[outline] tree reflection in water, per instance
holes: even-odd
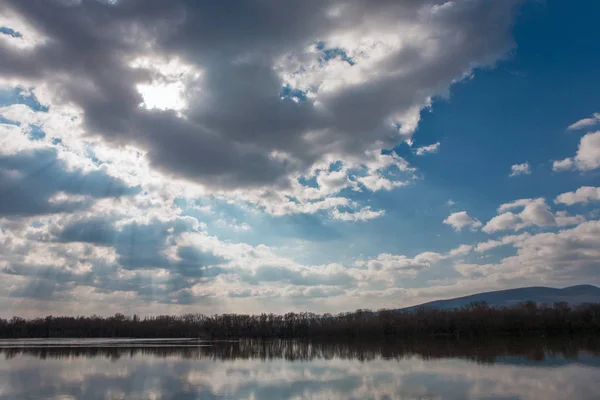
[[[0,341],[0,400],[41,399],[152,399],[156,400],[229,399],[326,399],[330,400],[363,399],[434,399],[438,400],[495,399],[596,400],[600,389],[597,378],[600,374],[600,347],[596,338],[556,338],[537,340],[488,340],[483,342],[446,340],[428,341],[388,341],[334,342],[262,341],[208,342],[184,340],[163,342],[150,342],[111,340]]]
[[[450,358],[461,358],[483,363],[492,363],[503,357],[520,357],[527,360],[542,361],[548,356],[576,360],[581,351],[600,356],[600,337],[560,337],[554,338],[517,339],[512,338],[478,341],[438,340],[365,341],[327,341],[249,340],[208,342],[192,340],[186,340],[140,344],[124,342],[115,345],[101,344],[87,347],[85,340],[64,345],[59,342],[39,342],[34,346],[24,342],[13,344],[4,340],[5,348],[0,342],[0,354],[9,359],[19,355],[35,356],[41,359],[83,357],[89,358],[102,357],[117,360],[123,357],[147,356],[160,357],[176,357],[184,359],[208,359],[218,360],[257,359],[264,360],[283,359],[287,361],[306,361],[314,359],[355,359],[361,361],[367,361],[379,358],[386,360],[399,359],[416,356],[425,359]]]

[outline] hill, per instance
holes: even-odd
[[[556,302],[566,302],[573,306],[585,303],[600,303],[600,288],[592,285],[578,285],[560,289],[547,287],[528,287],[513,289],[487,292],[450,299],[433,301],[405,308],[405,310],[410,310],[422,307],[440,309],[451,309],[463,307],[473,302],[486,301],[491,307],[496,307],[511,306],[526,301],[533,301],[537,303],[541,303],[552,304]]]

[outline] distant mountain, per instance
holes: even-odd
[[[511,306],[526,301],[531,301],[550,304],[563,301],[568,303],[572,306],[584,303],[600,303],[600,288],[592,285],[578,285],[561,289],[546,287],[528,287],[513,289],[488,292],[450,299],[434,301],[405,308],[405,310],[411,310],[422,307],[441,309],[449,309],[460,308],[473,302],[486,301],[491,307]]]

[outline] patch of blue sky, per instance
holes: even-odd
[[[0,116],[0,124],[12,125],[16,126],[20,126],[22,124],[18,121],[14,121],[6,118],[1,115]]]
[[[96,165],[98,166],[104,163],[105,162],[99,159],[98,159],[94,151],[94,147],[93,144],[87,143],[85,143],[84,146],[86,156]]]
[[[318,188],[319,186],[316,175],[314,176],[300,176],[297,181],[302,185],[307,187]],[[340,159],[330,164],[326,171],[330,173],[340,171],[343,167],[343,163]],[[321,171],[320,169],[317,173],[317,176]]]
[[[16,31],[11,28],[4,26],[0,26],[0,34],[2,34],[10,36],[14,38],[22,38],[23,36],[20,32]]]
[[[297,89],[293,88],[289,85],[284,85],[281,90],[280,94],[279,95],[281,99],[290,99],[296,102],[305,101],[307,98],[307,93],[304,91]]]
[[[30,125],[29,127],[29,131],[28,138],[33,141],[38,141],[42,140],[46,137],[46,133],[38,126],[34,125]]]
[[[341,170],[343,166],[343,161],[342,163],[341,159],[330,164],[329,168],[329,172],[339,171]]]
[[[34,111],[39,112],[49,112],[49,107],[41,104],[38,100],[34,93],[28,90],[18,87],[10,89],[6,88],[0,88],[0,107],[4,106],[8,106],[16,104],[23,104],[27,106]]]
[[[285,195],[286,199],[291,202],[296,204],[300,204],[301,202],[296,197],[288,195]]]
[[[320,51],[322,55],[318,58],[321,63],[325,63],[332,59],[338,58],[341,60],[346,62],[351,65],[355,65],[355,60],[348,56],[347,52],[341,48],[327,48],[325,42],[319,40],[316,45],[316,49]]]
[[[386,195],[375,196],[373,201],[388,210],[388,216],[405,212],[400,211],[416,201],[431,210],[443,210],[445,201],[451,198],[458,203],[451,208],[451,212],[464,210],[484,223],[496,215],[498,206],[516,199],[545,197],[550,205],[556,195],[585,185],[597,187],[600,182],[598,173],[573,174],[552,172],[551,161],[575,155],[581,135],[564,132],[571,123],[600,110],[600,81],[596,78],[600,67],[600,51],[589,51],[598,48],[593,13],[581,13],[570,7],[550,7],[533,1],[524,5],[514,30],[518,47],[509,57],[493,68],[476,70],[473,78],[454,85],[448,99],[435,98],[431,108],[423,111],[418,129],[414,136],[414,148],[440,141],[439,153],[416,157],[405,143],[394,149],[419,170],[423,177],[410,190],[386,200]],[[532,169],[532,175],[509,178],[510,166],[528,161]],[[439,224],[449,213],[434,212]],[[454,236],[472,236],[472,232],[464,231]],[[568,30],[562,28],[565,20],[570,21]],[[600,12],[600,3],[594,3],[593,8]]]
[[[298,182],[302,185],[308,187],[317,188],[319,187],[316,176],[310,177],[309,177],[302,176],[298,178]]]
[[[300,240],[313,240],[323,242],[341,238],[341,232],[332,228],[334,224],[327,217],[325,212],[314,214],[298,214],[279,216],[275,216],[262,212],[256,212],[231,204],[214,199],[206,198],[199,201],[187,202],[183,199],[177,199],[174,204],[182,209],[182,215],[191,216],[206,224],[209,234],[216,234],[220,238],[224,240],[245,242],[254,246],[262,244],[275,247],[288,245],[292,242]],[[232,229],[233,224],[237,225],[248,224],[250,231]]]
[[[181,215],[189,215],[206,224],[208,233],[217,236],[223,240],[235,242],[244,242],[254,246],[262,244],[279,249],[296,262],[318,265],[333,262],[342,262],[349,265],[361,256],[374,257],[383,252],[398,254],[399,247],[405,251],[400,253],[412,256],[431,249],[428,244],[417,246],[424,235],[412,234],[421,231],[423,220],[416,217],[407,224],[393,214],[367,222],[354,222],[332,220],[326,211],[321,211],[314,214],[299,214],[275,216],[260,212],[250,212],[234,205],[214,200],[206,200],[188,205],[182,198],[175,203],[183,210]],[[445,238],[437,237],[440,247],[449,250],[462,244],[460,237],[450,234]],[[434,229],[438,226],[440,231],[448,227],[440,224],[440,218],[446,218],[445,210],[428,222],[428,226]],[[218,220],[248,225],[251,230],[245,231],[235,230],[218,222]],[[409,234],[408,238],[399,239],[396,233],[401,231]],[[210,206],[210,212],[191,207],[194,206]],[[379,197],[383,193],[379,192],[370,197]],[[367,204],[374,202],[366,200]],[[382,227],[387,230],[381,232]]]

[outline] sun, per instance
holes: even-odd
[[[137,89],[144,101],[139,106],[148,109],[170,110],[181,111],[187,107],[187,103],[184,95],[185,91],[185,85],[180,82],[175,82],[171,83],[164,83],[142,84],[137,85]]]
[[[130,67],[135,68],[143,69],[150,72],[152,76],[152,81],[137,84],[136,87],[142,98],[142,102],[138,106],[150,110],[154,109],[163,110],[174,110],[180,112],[187,108],[188,104],[188,93],[191,91],[198,91],[203,72],[198,66],[187,63],[177,58],[171,59],[166,59],[162,57],[137,57],[130,63]]]

